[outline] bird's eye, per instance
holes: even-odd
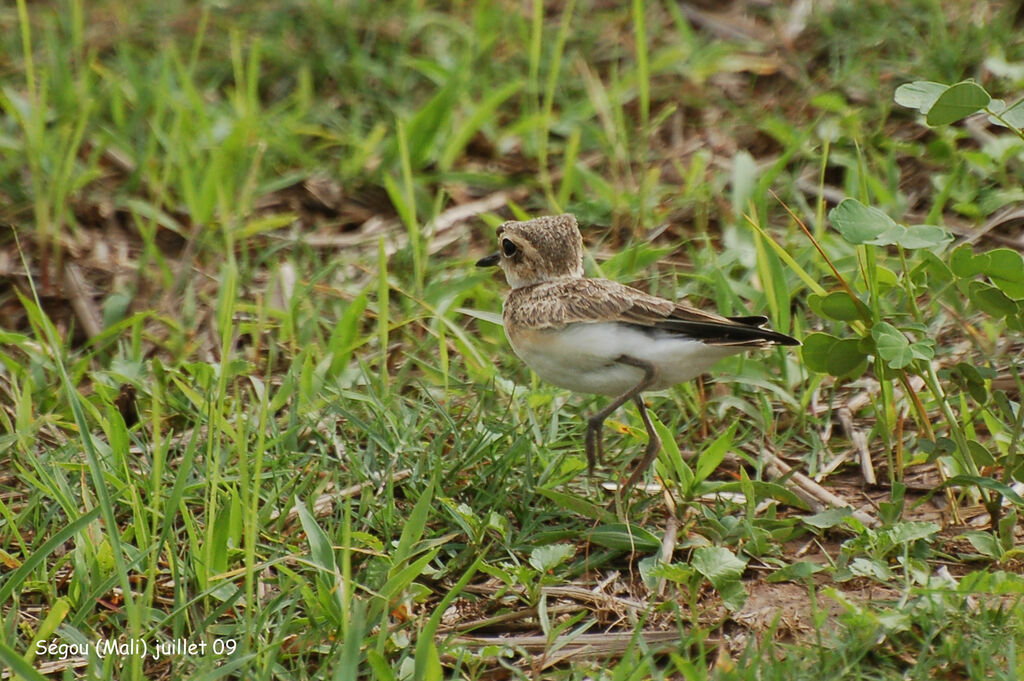
[[[509,239],[503,239],[501,245],[502,250],[504,257],[510,258],[516,255],[518,251],[518,248],[514,242]]]

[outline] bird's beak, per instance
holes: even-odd
[[[482,258],[476,262],[476,267],[490,267],[498,265],[500,260],[500,253],[495,253],[493,254]]]

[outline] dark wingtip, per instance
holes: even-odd
[[[770,320],[764,316],[757,315],[753,316],[728,317],[728,319],[739,324],[756,328],[761,333],[763,338],[775,344],[783,346],[801,346],[802,342],[792,337],[769,329],[761,328]]]
[[[768,329],[758,328],[757,330],[760,334],[761,338],[775,345],[784,346],[791,346],[793,347],[802,345],[801,341],[785,334]]]
[[[735,319],[731,319],[731,323],[708,321],[693,321],[673,320],[656,323],[651,328],[678,333],[693,339],[712,344],[758,347],[768,347],[772,345],[785,346],[799,346],[802,342],[790,336],[768,329],[762,328],[759,324],[749,323],[737,323]],[[743,319],[760,320],[760,317],[748,317]]]
[[[760,327],[769,322],[768,317],[757,315],[752,316],[746,316],[728,317],[729,320],[744,325],[756,327]]]

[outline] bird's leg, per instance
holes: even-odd
[[[657,434],[644,403],[641,394],[636,394],[633,399],[637,406],[647,431],[649,440],[643,458],[624,485],[620,489],[620,494],[627,492],[635,485],[652,463],[661,446],[662,442]]]
[[[639,368],[644,371],[644,376],[638,384],[613,400],[610,404],[589,418],[585,439],[585,447],[588,463],[588,474],[592,476],[596,461],[603,461],[603,446],[601,431],[604,421],[613,411],[621,406],[628,400],[639,397],[640,393],[650,387],[656,380],[657,372],[654,364],[631,357],[622,355],[614,361]],[[645,426],[648,422],[646,413],[642,410],[645,420]],[[653,434],[653,428],[648,425],[648,432]],[[657,435],[652,438],[657,442]]]

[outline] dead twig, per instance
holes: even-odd
[[[74,262],[66,261],[63,270],[63,284],[73,310],[87,337],[91,339],[99,335],[102,331],[102,316],[88,292],[86,281],[79,267]]]
[[[322,517],[332,514],[335,501],[360,495],[365,487],[380,487],[381,481],[366,481],[345,488],[336,492],[322,494],[315,499],[312,505],[312,509],[314,517]],[[412,469],[404,469],[392,474],[390,482],[398,482],[408,477],[412,474]],[[298,519],[298,503],[287,512],[286,522],[292,522]],[[282,514],[276,509],[270,513],[270,520],[275,520]]]
[[[571,658],[580,659],[599,659],[622,654],[633,646],[640,645],[654,651],[670,649],[678,645],[681,639],[679,631],[650,631],[648,632],[618,632],[568,635],[552,638],[542,635],[500,636],[483,637],[479,636],[460,636],[447,640],[447,645],[459,645],[480,649],[495,646],[511,648],[533,654],[549,651],[558,651],[545,660],[544,669]]]
[[[841,407],[837,412],[837,416],[846,433],[858,454],[862,473],[866,484],[875,485],[877,481],[872,463],[866,435],[854,425],[852,411],[847,407]]]
[[[794,470],[773,453],[767,450],[762,450],[761,455],[765,463],[765,470],[773,478],[788,477],[791,484],[790,489],[805,501],[817,512],[829,507],[841,508],[850,506],[849,502],[837,496],[815,482],[804,474]],[[877,519],[855,508],[852,512],[856,519],[867,527],[876,527],[880,524]]]

